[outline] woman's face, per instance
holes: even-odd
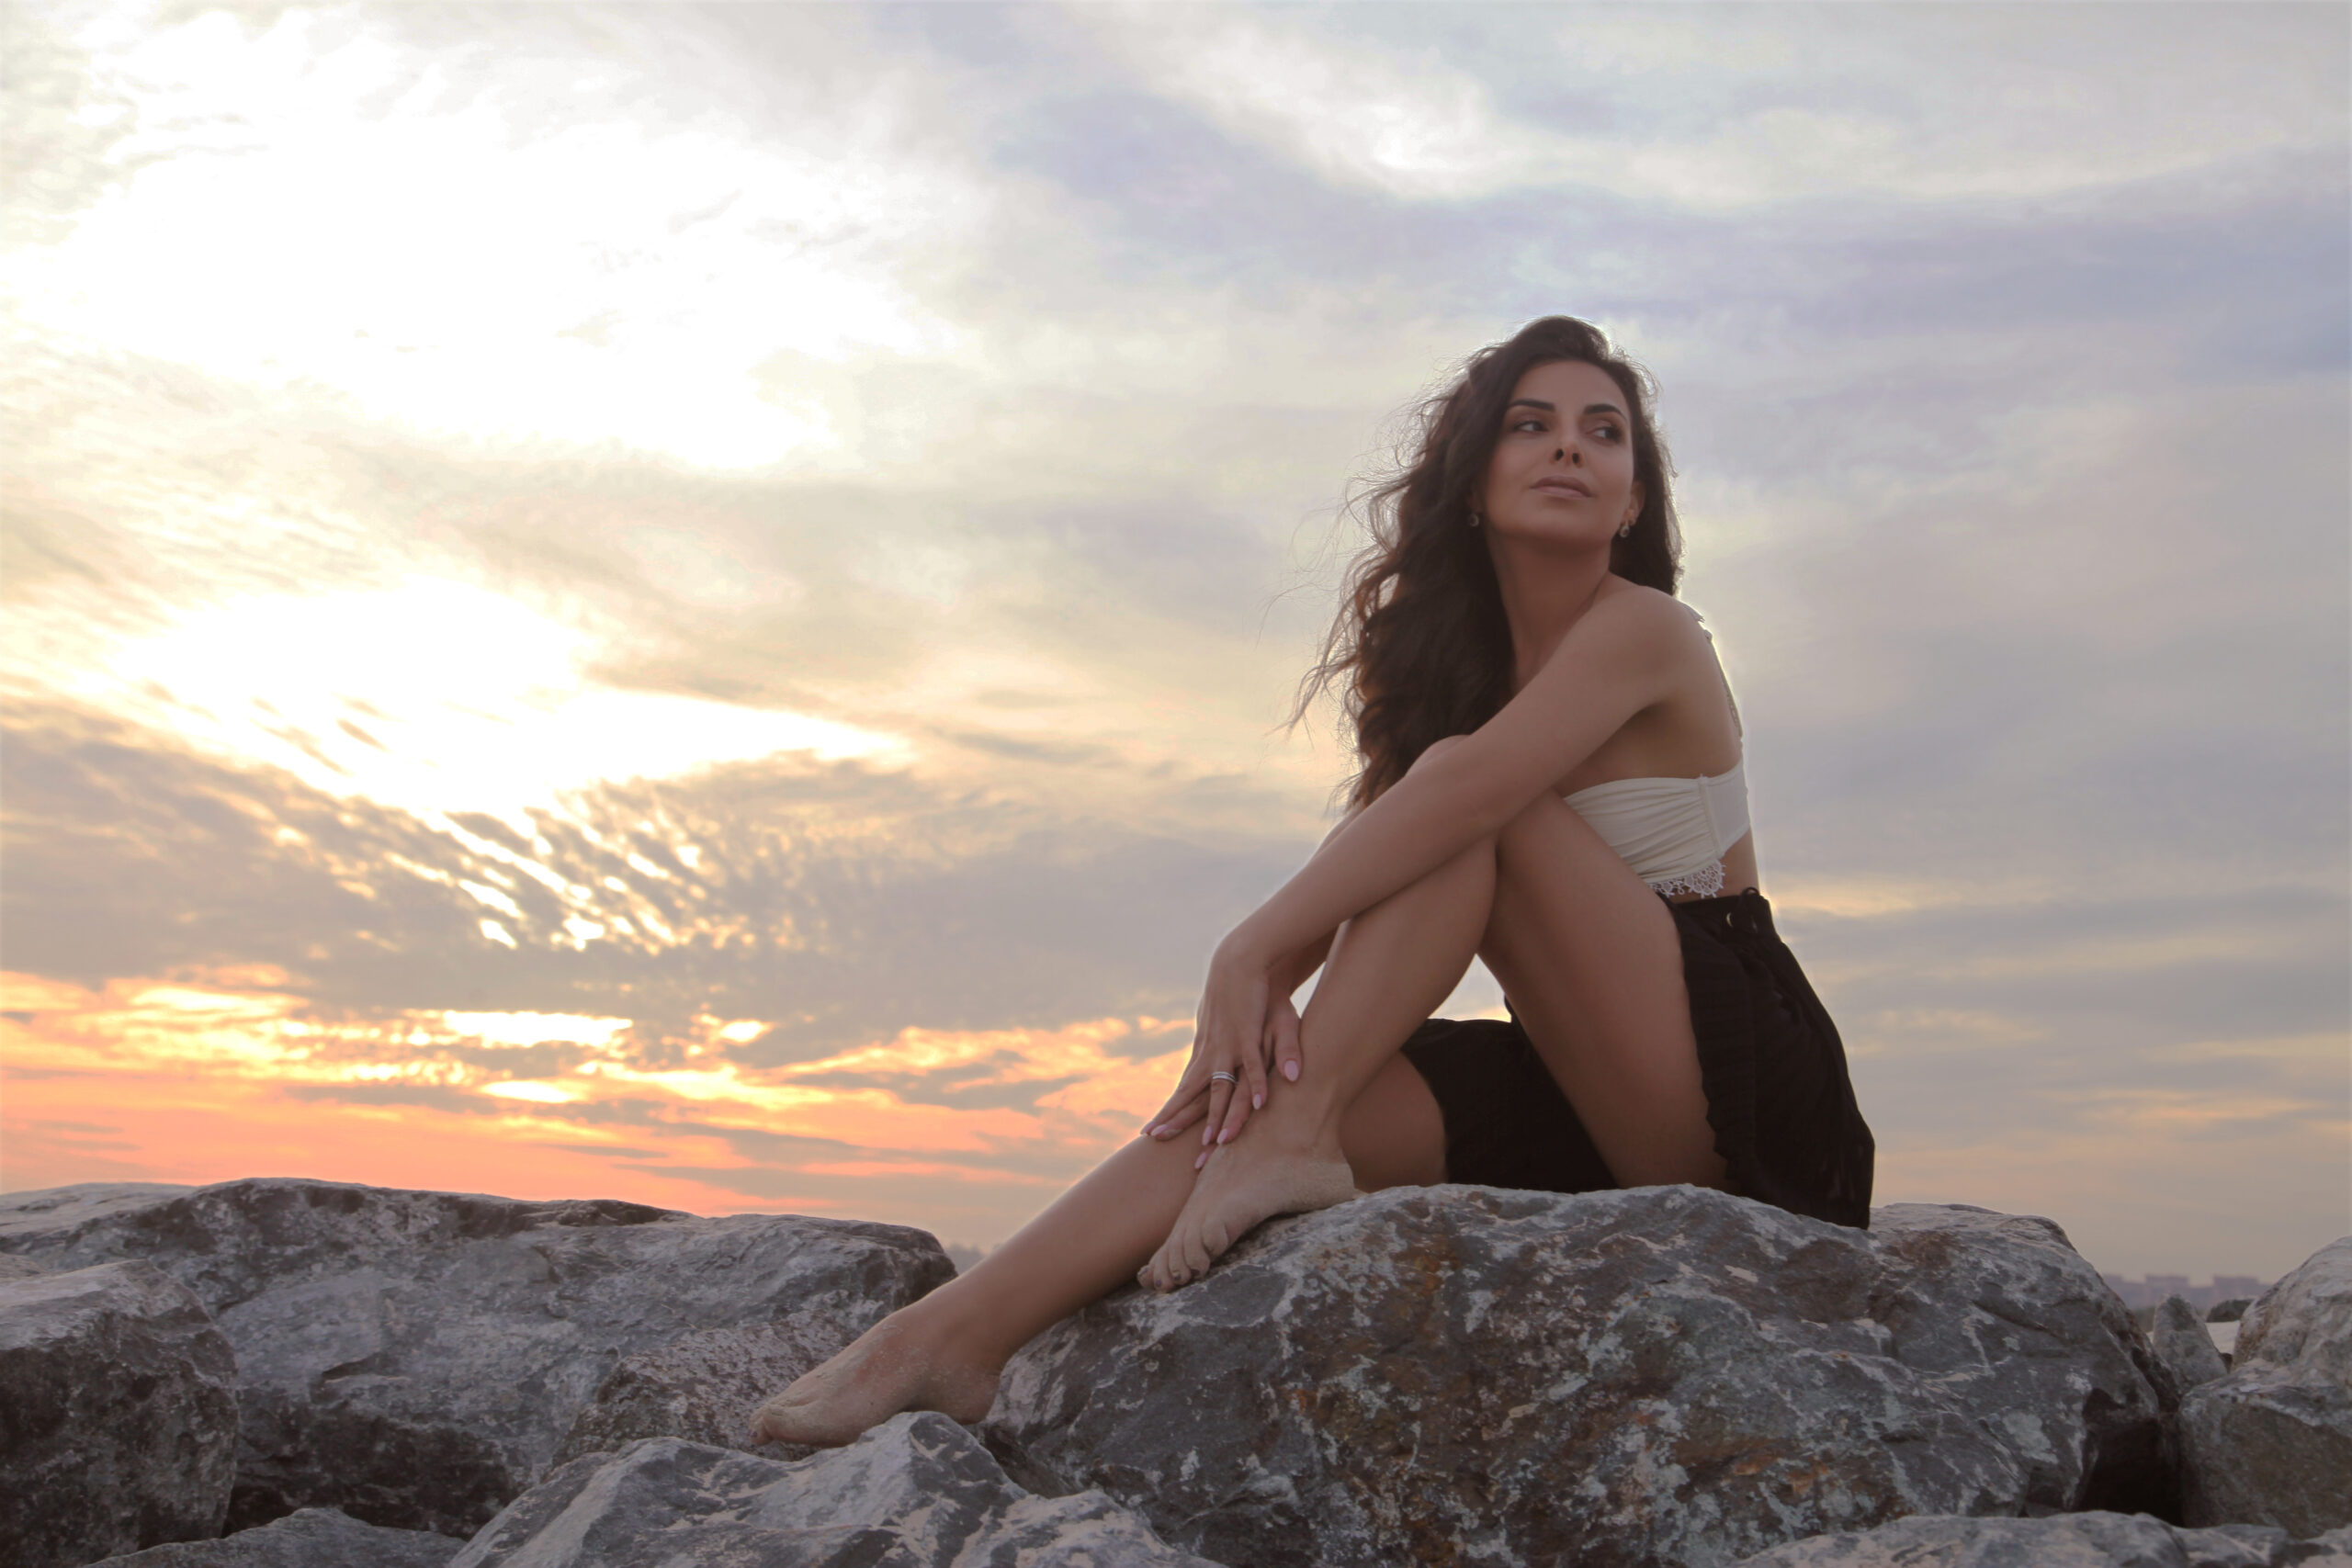
[[[1501,537],[1602,547],[1639,513],[1643,489],[1636,479],[1627,400],[1613,379],[1598,367],[1579,361],[1555,361],[1532,367],[1521,377],[1506,411],[1476,508]]]

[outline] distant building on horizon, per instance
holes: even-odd
[[[2179,1295],[2199,1310],[2207,1310],[2225,1301],[2257,1298],[2271,1283],[2248,1276],[2215,1275],[2209,1285],[2192,1285],[2186,1275],[2151,1274],[2143,1280],[2132,1280],[2119,1275],[2102,1275],[2103,1279],[2129,1308],[2154,1307],[2168,1296]]]

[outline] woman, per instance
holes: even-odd
[[[1679,572],[1665,452],[1650,423],[1645,377],[1587,322],[1549,317],[1474,357],[1453,387],[1426,406],[1418,459],[1371,499],[1378,544],[1365,558],[1308,691],[1343,677],[1363,763],[1349,812],[1303,869],[1221,942],[1209,965],[1191,1063],[1148,1128],[968,1272],[894,1314],[761,1407],[757,1438],[838,1445],[906,1408],[981,1419],[1006,1359],[1037,1332],[1131,1278],[1162,1292],[1191,1282],[1258,1223],[1389,1186],[1448,1180],[1563,1190],[1681,1182],[1717,1187],[1846,1224],[1866,1224],[1873,1145],[1854,1103],[1838,1034],[1770,922],[1748,829],[1738,718],[1706,633],[1672,594]],[[1510,998],[1511,1022],[1427,1020],[1479,955]],[[1319,965],[1324,972],[1302,1020],[1288,998]]]

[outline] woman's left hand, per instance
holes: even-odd
[[[1254,1110],[1264,1105],[1267,1090],[1266,1065],[1272,986],[1268,964],[1254,960],[1229,936],[1212,957],[1198,1012],[1192,1058],[1171,1096],[1148,1127],[1154,1138],[1169,1138],[1205,1116],[1201,1140],[1205,1147],[1231,1141]]]

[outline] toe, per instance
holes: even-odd
[[[1184,1261],[1195,1275],[1204,1273],[1213,1258],[1211,1254],[1206,1251],[1198,1227],[1193,1227],[1185,1235],[1183,1248]]]

